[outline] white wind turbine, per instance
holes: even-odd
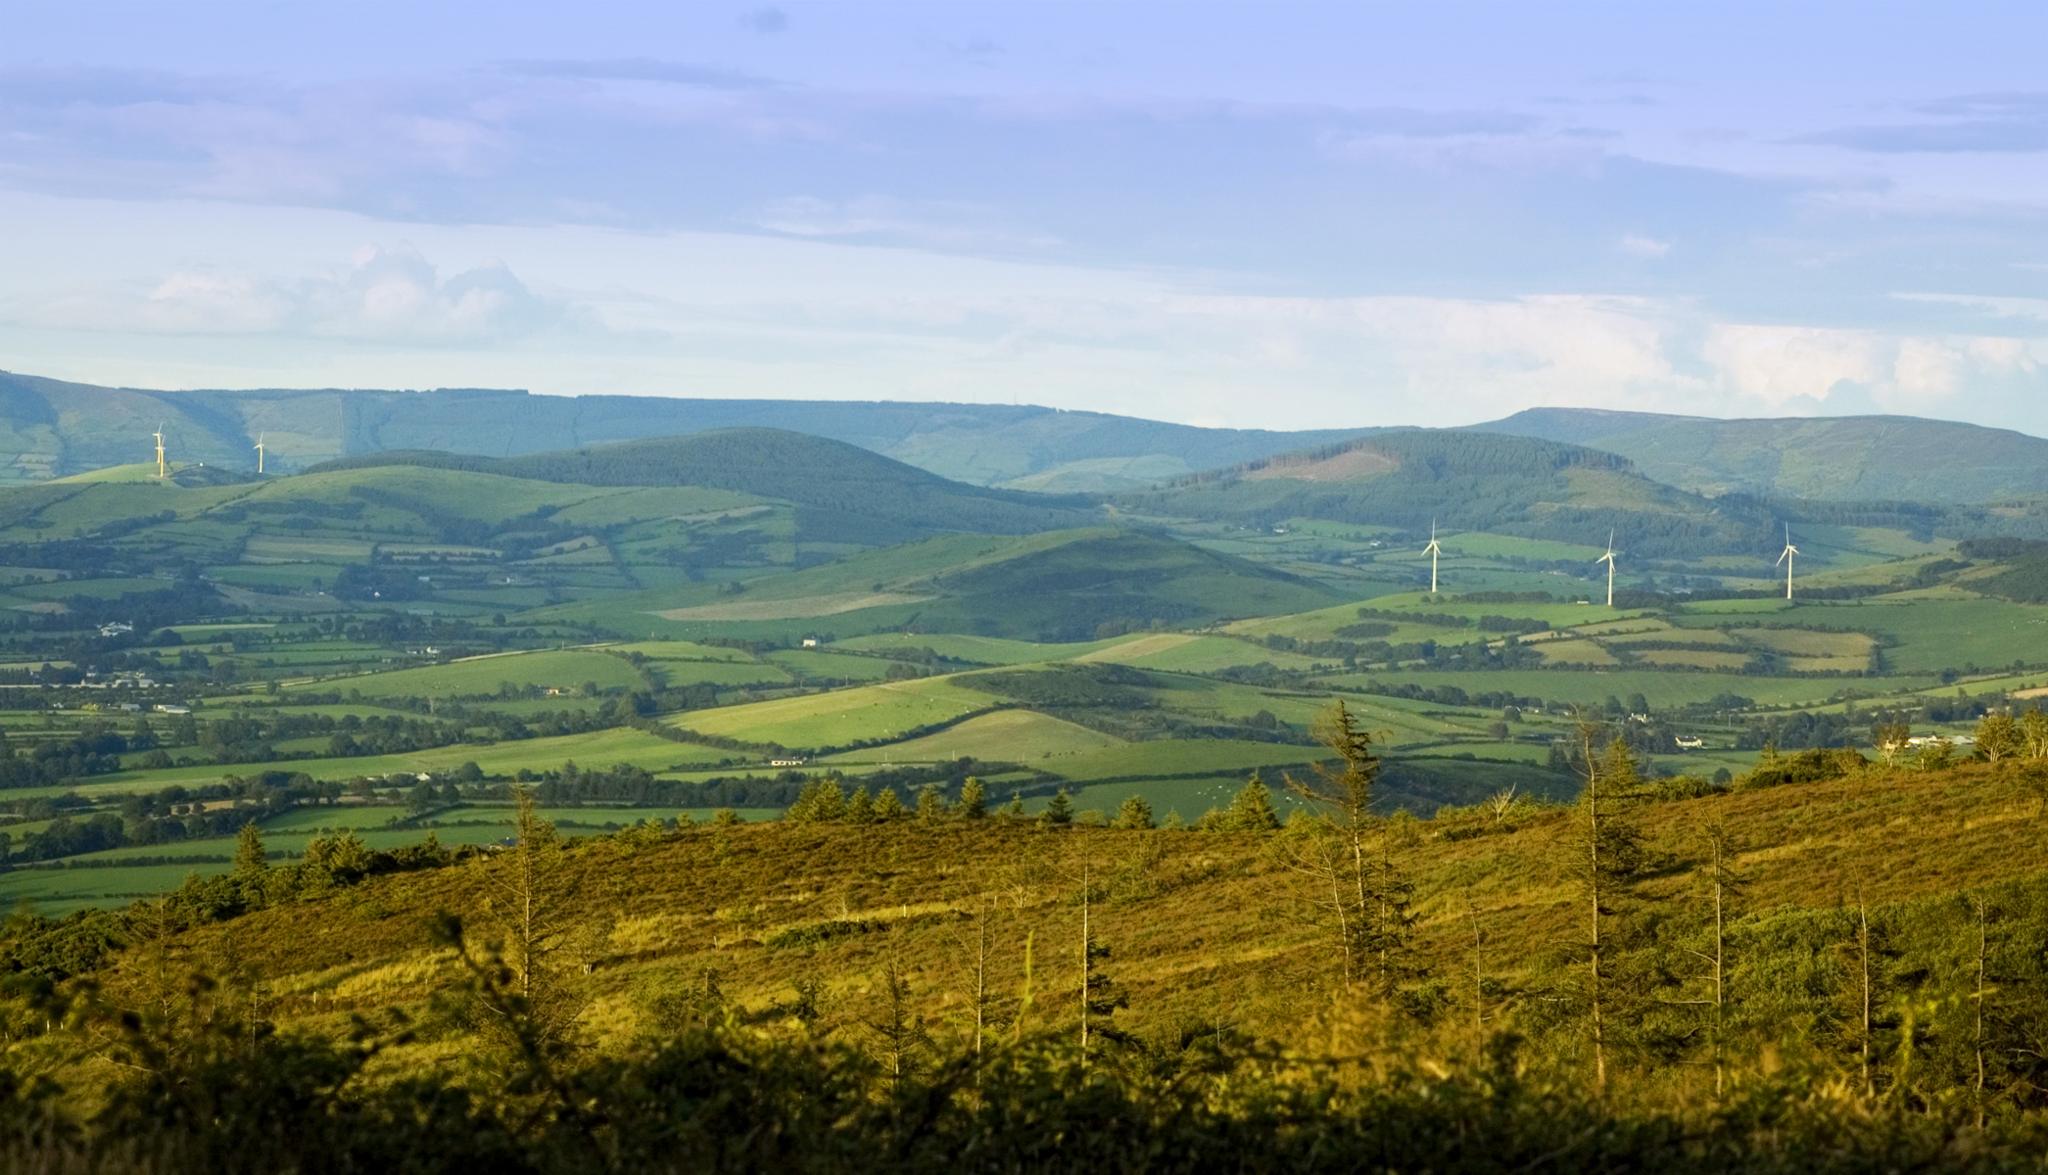
[[[253,448],[258,457],[258,471],[259,475],[265,472],[265,434],[259,434],[259,439]]]
[[[1774,566],[1783,565],[1786,572],[1786,598],[1789,602],[1793,597],[1793,566],[1795,557],[1799,554],[1798,548],[1792,544],[1789,534],[1789,524],[1787,524],[1785,545],[1777,562]]]
[[[156,478],[161,479],[167,477],[167,468],[163,426],[160,422],[159,429],[152,434],[155,442],[155,453],[157,468]]]
[[[1441,547],[1436,535],[1436,523],[1433,518],[1432,523],[1430,541],[1422,553],[1429,556],[1432,562],[1431,591],[1432,596],[1438,593],[1438,561],[1441,551]]]
[[[1607,607],[1614,607],[1614,585],[1616,552],[1613,547],[1614,533],[1611,529],[1609,542],[1604,555],[1595,560],[1596,564],[1604,562],[1607,566]]]

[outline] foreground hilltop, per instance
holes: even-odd
[[[316,841],[299,863],[267,862],[248,838],[236,872],[129,911],[10,923],[0,943],[22,1029],[0,1058],[107,1109],[86,1133],[48,1132],[65,1099],[18,1107],[0,1121],[0,1155],[58,1170],[121,1152],[123,1168],[259,1167],[315,1140],[343,1167],[397,1160],[426,1169],[485,1154],[522,1168],[998,1170],[1024,1166],[1198,1167],[1251,1137],[1292,1170],[1454,1161],[1476,1170],[1569,1163],[1683,1170],[2026,1169],[2040,1142],[2043,959],[2048,890],[2037,854],[2041,766],[1879,770],[1847,752],[1817,752],[1768,763],[1732,791],[1682,783],[1609,791],[1607,809],[1500,803],[1415,821],[1277,823],[1256,785],[1194,830],[1147,828],[1149,813],[1127,806],[1112,829],[1055,813],[1031,820],[920,797],[914,816],[820,784],[779,824],[638,828],[565,848],[529,815],[510,848],[453,857],[434,846],[376,854],[348,835]],[[74,1006],[78,1033],[26,1014],[88,984],[103,996]],[[1355,826],[1372,852],[1354,900],[1344,844]],[[1578,868],[1589,835],[1608,852],[1592,875]],[[1610,751],[1599,770],[1620,785],[1627,761]]]

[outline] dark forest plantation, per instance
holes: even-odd
[[[1863,465],[1808,469],[1753,422],[1547,410],[1476,429],[1236,434],[1045,410],[687,401],[582,405],[572,448],[520,450],[491,430],[569,403],[513,393],[152,393],[7,377],[0,422],[20,456],[0,500],[0,954],[0,1153],[8,1170],[1926,1170],[2038,1170],[2048,1154],[2048,628],[2048,440],[1906,417],[1805,421]],[[1978,452],[1970,479],[1924,483],[1883,473],[1911,445]]]

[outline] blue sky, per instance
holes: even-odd
[[[1884,411],[1961,418],[2048,434],[2048,92],[2036,60],[2048,19],[2038,5],[923,3],[337,4],[13,2],[0,67],[0,368],[136,386],[520,386],[540,391],[1035,402],[1205,423],[1278,427],[1473,422],[1541,403],[1747,416]]]

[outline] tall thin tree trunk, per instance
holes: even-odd
[[[1977,945],[1975,1007],[1973,1037],[1975,1060],[1975,1077],[1974,1092],[1976,1124],[1980,1130],[1984,1124],[1984,1094],[1986,1083],[1985,1038],[1985,1007],[1987,980],[1987,936],[1986,929],[1987,911],[1984,901],[1975,902],[1977,918]]]
[[[1717,838],[1715,842],[1714,911],[1714,1041],[1715,1091],[1717,1102],[1725,1095],[1725,887],[1726,878],[1725,847]]]
[[[1367,869],[1363,847],[1364,834],[1362,825],[1363,813],[1355,811],[1350,815],[1351,825],[1349,836],[1352,853],[1354,877],[1357,893],[1356,913],[1360,934],[1370,941],[1372,937],[1369,921],[1371,908]],[[1347,983],[1352,976],[1347,965]],[[1363,969],[1361,959],[1359,971]]]
[[[1861,977],[1861,1072],[1866,1097],[1874,1097],[1874,1085],[1872,1073],[1872,979],[1869,928],[1867,908],[1859,888],[1858,895],[1858,937]]]
[[[1466,909],[1472,944],[1473,1021],[1475,1048],[1484,1042],[1485,1005],[1484,1000],[1482,948],[1483,940],[1475,909],[1468,893],[1466,897]]]
[[[1589,864],[1590,922],[1589,985],[1590,1013],[1594,1050],[1596,1091],[1603,1095],[1607,1087],[1606,1050],[1602,981],[1602,890],[1601,885],[1599,779],[1592,740],[1589,734],[1585,740],[1584,752],[1586,756]]]
[[[988,901],[984,898],[977,921],[977,949],[974,979],[974,1035],[973,1050],[978,1070],[987,1029],[988,996],[987,991],[987,967],[989,955]]]
[[[1332,908],[1337,919],[1342,957],[1342,982],[1348,987],[1355,977],[1358,969],[1354,956],[1354,942],[1347,902],[1344,898],[1341,875],[1341,865],[1336,859],[1329,859],[1332,897]]]
[[[1081,1062],[1084,1069],[1087,1063],[1089,1046],[1089,1021],[1090,981],[1092,971],[1090,918],[1091,912],[1090,878],[1088,868],[1084,862],[1080,951],[1081,973],[1079,993],[1080,1030],[1079,1035]]]

